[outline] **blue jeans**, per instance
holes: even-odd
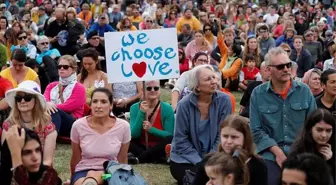
[[[71,131],[72,125],[76,119],[72,117],[72,115],[65,112],[59,109],[56,110],[59,110],[55,113],[51,115],[52,121],[55,126],[59,136],[65,136],[70,137],[70,133]]]
[[[280,180],[281,170],[277,163],[275,161],[265,160],[266,165],[268,169],[268,185],[276,185],[280,184]]]

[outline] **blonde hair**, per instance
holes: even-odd
[[[40,131],[44,130],[45,126],[50,123],[51,123],[51,117],[46,111],[46,109],[43,109],[40,102],[38,97],[36,95],[35,98],[35,104],[33,109],[32,110],[32,121],[34,130],[39,131]],[[24,123],[23,125],[23,120],[21,116],[19,109],[18,111],[17,103],[15,103],[15,107],[11,109],[10,115],[9,116],[7,120],[9,121],[10,125],[17,125],[21,127],[25,127]]]
[[[59,63],[61,60],[65,60],[69,62],[69,64],[74,70],[75,72],[77,69],[77,62],[75,58],[73,56],[69,55],[64,55],[60,57],[58,61]]]

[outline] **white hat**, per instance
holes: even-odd
[[[7,91],[5,95],[5,99],[11,108],[15,107],[15,102],[16,104],[15,97],[17,93],[18,92],[25,92],[25,93],[34,95],[38,98],[42,108],[45,109],[46,105],[46,101],[44,97],[41,93],[40,87],[36,82],[27,80],[28,81],[24,81],[18,85],[18,87]]]

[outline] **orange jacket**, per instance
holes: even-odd
[[[221,59],[220,63],[218,67],[220,71],[221,71],[224,78],[224,79],[228,79],[229,78],[233,80],[238,78],[240,70],[241,70],[243,62],[242,61],[240,58],[237,58],[233,63],[230,68],[226,69],[224,69],[225,66],[228,60],[228,48],[224,42],[224,38],[222,33],[219,32],[217,36],[217,43],[220,50],[221,55]]]
[[[221,91],[222,92],[229,95],[231,100],[232,108],[232,114],[235,114],[236,104],[235,98],[232,93],[227,90],[224,88],[222,88]]]

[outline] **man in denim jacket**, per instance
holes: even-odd
[[[273,48],[266,54],[266,64],[271,76],[271,81],[256,87],[251,96],[250,109],[250,117],[251,129],[257,148],[257,153],[264,158],[268,168],[268,185],[280,184],[280,169],[283,162],[286,158],[291,146],[300,130],[305,120],[309,113],[316,109],[316,104],[313,96],[308,86],[302,83],[291,80],[291,69],[292,63],[285,51],[281,48]]]

